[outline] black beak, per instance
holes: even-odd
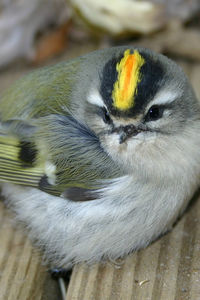
[[[124,143],[127,139],[133,136],[135,136],[142,131],[142,130],[138,128],[133,125],[128,125],[126,126],[122,126],[115,128],[113,128],[112,132],[115,132],[119,133],[119,142],[120,144]]]
[[[142,131],[140,130],[136,127],[133,125],[128,125],[124,127],[122,127],[122,130],[119,137],[119,142],[120,144],[124,143],[127,139],[133,136],[135,136],[140,132]]]

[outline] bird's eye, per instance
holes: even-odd
[[[164,107],[163,106],[153,105],[149,110],[145,118],[145,121],[155,121],[159,119],[163,116]]]
[[[107,108],[103,108],[102,110],[102,114],[103,120],[105,123],[110,124],[112,121],[108,112],[106,109]]]

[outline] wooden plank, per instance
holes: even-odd
[[[0,275],[0,300],[29,300],[38,299],[36,300],[45,299],[56,299],[60,296],[57,284],[50,277],[46,269],[42,264],[41,258],[39,252],[32,248],[31,244],[27,237],[25,237],[21,228],[17,228],[13,220],[13,216],[4,207],[2,202],[0,202]]]
[[[188,298],[193,299],[200,299],[200,228],[199,223],[200,209],[200,205],[196,208],[198,209],[197,212],[196,217],[194,220],[194,221],[196,224],[196,228],[195,243],[193,248],[193,252],[191,258],[192,262],[191,263],[191,283],[189,295],[190,297]]]

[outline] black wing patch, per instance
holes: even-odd
[[[27,164],[34,165],[35,161],[36,162],[38,151],[35,144],[32,142],[20,141],[19,144],[19,149],[20,147],[19,154],[19,159],[23,162]]]
[[[97,190],[93,190],[76,187],[72,187],[65,190],[62,195],[63,195],[63,197],[68,199],[72,201],[89,201],[94,200],[98,198],[98,195]]]

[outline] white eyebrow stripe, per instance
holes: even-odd
[[[105,105],[101,96],[97,90],[93,89],[89,92],[87,99],[88,102],[95,105],[102,107],[105,107]]]
[[[150,103],[149,102],[148,109],[153,105],[163,105],[171,103],[176,99],[181,96],[180,90],[164,90],[160,91]]]

